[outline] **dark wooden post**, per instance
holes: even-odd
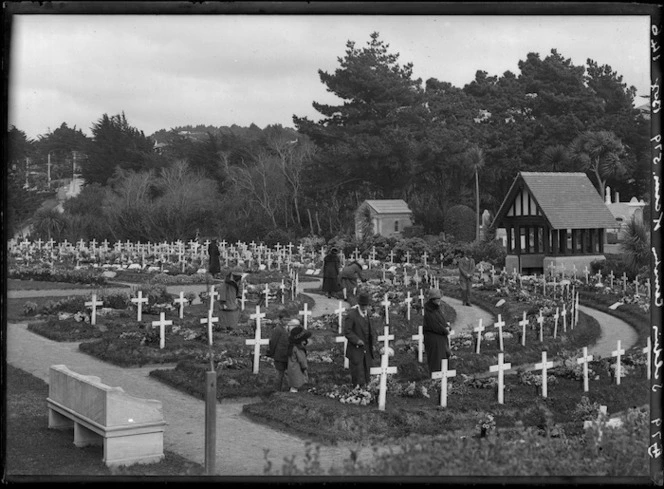
[[[216,411],[217,377],[216,370],[206,372],[206,393],[205,416],[205,469],[206,475],[212,475],[215,473],[216,453]]]

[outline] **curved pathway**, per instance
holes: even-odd
[[[25,324],[9,324],[7,330],[7,362],[48,382],[48,366],[61,363],[76,372],[98,376],[108,385],[121,387],[129,394],[162,401],[164,418],[168,424],[164,433],[164,448],[197,463],[204,464],[204,430],[205,403],[149,377],[149,372],[157,368],[169,368],[169,365],[147,366],[139,368],[122,368],[98,360],[79,351],[77,343],[58,343],[29,332]],[[217,448],[216,473],[220,475],[262,475],[265,466],[264,449],[269,449],[269,458],[279,470],[284,459],[294,456],[300,465],[306,454],[305,444],[301,438],[252,421],[242,415],[242,406],[252,399],[220,401],[217,406]],[[590,351],[606,357],[616,346],[616,340],[621,339],[626,350],[632,347],[636,340],[636,334],[630,326],[620,320],[600,311],[581,306],[581,311],[597,318],[602,326],[602,338]],[[444,297],[445,301],[457,310],[456,328],[465,330],[476,326],[480,316],[487,325],[494,321],[491,314],[475,306],[465,307],[456,298]],[[321,445],[319,461],[324,469],[342,464],[350,455],[350,450],[358,448],[357,444],[340,444],[336,446]],[[340,301],[314,293],[315,305],[311,312],[314,317],[333,313]],[[177,293],[181,290],[203,291],[208,287],[204,284],[168,286],[169,292]],[[48,295],[68,295],[89,294],[90,289],[48,291]],[[45,291],[16,291],[8,297],[30,297],[45,295]],[[370,460],[373,456],[373,448],[367,447],[359,451],[359,460]],[[310,282],[301,282],[300,292],[319,288]]]

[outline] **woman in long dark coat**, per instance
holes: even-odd
[[[208,246],[209,266],[209,272],[214,278],[219,274],[221,270],[220,265],[220,254],[218,246],[216,239],[212,239]]]
[[[424,339],[424,346],[426,354],[428,367],[430,372],[441,371],[441,359],[447,359],[451,356],[451,352],[449,344],[449,325],[442,312],[441,301],[442,295],[440,289],[431,289],[429,292],[429,298],[424,307],[423,329]]]
[[[240,315],[240,305],[238,299],[241,299],[240,286],[242,279],[242,271],[238,268],[234,268],[228,275],[224,282],[218,286],[220,309],[219,323],[222,328],[232,330],[236,328],[238,324]]]
[[[333,294],[341,290],[341,287],[339,279],[339,274],[341,263],[337,248],[333,247],[330,251],[324,258],[322,291],[326,293],[328,298],[331,298]]]

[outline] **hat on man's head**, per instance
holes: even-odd
[[[433,288],[431,289],[430,289],[428,294],[429,300],[434,299],[440,299],[442,298],[442,294],[440,290],[441,289]]]
[[[311,337],[312,334],[311,331],[306,330],[301,326],[296,326],[290,331],[289,338],[292,343],[298,343]]]
[[[331,253],[335,253],[335,254],[339,252],[339,249],[335,246],[333,246],[330,251]]]
[[[292,319],[288,321],[287,326],[289,329],[297,327],[301,325],[300,321],[297,319]]]
[[[360,293],[358,297],[358,304],[361,305],[369,305],[370,303],[370,295],[364,292],[362,293]]]

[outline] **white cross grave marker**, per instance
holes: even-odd
[[[583,355],[581,358],[577,358],[577,364],[583,364],[583,386],[584,392],[588,392],[589,388],[588,383],[588,362],[593,360],[593,355],[588,355],[587,351],[587,347],[583,347]]]
[[[344,349],[343,351],[344,355],[344,369],[348,369],[349,367],[349,360],[346,356],[347,346],[348,341],[346,337],[342,335],[343,336],[336,336],[335,338],[335,342],[338,343],[343,343]]]
[[[384,301],[379,304],[384,305],[385,309],[385,323],[389,325],[389,309],[390,301],[389,303],[387,292],[384,297]]]
[[[343,302],[339,300],[339,308],[334,311],[334,312],[338,314],[338,333],[341,334],[342,332],[343,322],[343,318],[342,313],[346,310],[343,306]]]
[[[411,317],[411,304],[413,299],[412,299],[410,295],[410,291],[407,292],[407,297],[405,300],[407,307],[407,321],[409,321],[410,323]]]
[[[179,294],[179,298],[175,299],[174,298],[174,303],[179,304],[179,318],[182,319],[183,317],[184,304],[189,301],[184,297],[184,293],[182,290]]]
[[[519,325],[522,326],[522,334],[521,343],[525,348],[526,342],[526,327],[529,323],[529,321],[526,316],[526,312],[524,310],[523,314],[523,318],[520,322],[519,320]]]
[[[539,340],[541,344],[543,341],[543,326],[544,318],[542,314],[542,310],[540,308],[539,315],[537,321],[539,325]]]
[[[561,316],[563,320],[563,330],[566,334],[567,330],[567,316],[566,305],[563,301],[562,313],[561,311]]]
[[[546,351],[542,351],[542,359],[541,363],[537,363],[534,365],[535,369],[542,369],[542,397],[545,398],[547,397],[547,382],[548,378],[547,369],[549,368],[553,368],[553,362],[551,361],[547,362],[547,355]]]
[[[498,317],[498,321],[492,325],[497,328],[498,328],[499,334],[499,348],[502,352],[503,350],[503,340],[502,329],[504,325],[505,327],[505,322],[501,320],[501,316],[499,313]]]
[[[218,298],[220,294],[218,293],[213,285],[211,285],[209,290],[209,294],[210,304],[209,310],[212,311],[214,310],[214,301],[217,296]]]
[[[414,335],[412,335],[412,339],[417,341],[418,343],[418,361],[419,363],[423,363],[423,338],[424,340],[423,331],[423,326],[419,324],[418,329],[418,334]]]
[[[621,349],[621,340],[617,340],[617,350],[611,352],[611,356],[616,357],[616,364],[615,377],[616,385],[620,385],[621,371],[621,356],[625,353],[625,349]]]
[[[423,316],[424,314],[424,298],[423,289],[420,289],[420,293],[418,297],[420,299],[421,313]]]
[[[312,311],[308,311],[308,305],[305,301],[303,311],[299,311],[297,315],[301,315],[304,317],[303,322],[303,326],[305,330],[308,329],[308,322],[307,317],[312,315]]]
[[[266,282],[264,291],[265,299],[265,306],[266,310],[268,308],[269,298],[269,293],[270,291],[269,286]]]
[[[137,294],[137,298],[132,298],[131,301],[132,302],[137,304],[137,321],[142,321],[142,305],[143,303],[147,304],[148,303],[148,299],[147,297],[143,298],[142,295],[142,291],[138,290]]]
[[[385,407],[387,384],[387,374],[397,374],[397,366],[389,366],[389,357],[386,350],[381,359],[381,367],[374,367],[370,368],[370,375],[380,375],[379,394],[379,410],[384,411]]]
[[[511,369],[511,363],[503,363],[503,352],[498,353],[498,364],[490,366],[490,372],[498,372],[498,403],[503,405],[504,401],[504,371]]]
[[[212,331],[213,323],[218,322],[218,317],[213,317],[213,310],[208,308],[208,314],[206,318],[201,318],[200,321],[201,324],[207,324],[208,332],[208,344],[212,346],[213,335]]]
[[[485,328],[482,324],[482,318],[479,318],[479,325],[475,328],[472,331],[477,332],[478,336],[477,335],[476,349],[476,353],[479,354],[480,352],[480,346],[482,337],[482,333],[485,329]]]
[[[441,371],[436,371],[431,374],[432,379],[441,379],[441,390],[440,407],[447,407],[447,381],[448,377],[456,377],[456,370],[448,370],[448,359],[441,359]]]
[[[556,338],[557,336],[558,321],[560,316],[559,313],[559,307],[556,307],[556,312],[554,315],[554,326],[553,337]]]
[[[160,315],[160,319],[157,321],[152,321],[152,326],[159,326],[160,330],[160,349],[163,349],[165,346],[165,326],[172,325],[172,320],[165,321],[165,313],[161,311]]]
[[[95,325],[96,323],[96,308],[99,306],[103,306],[103,301],[97,302],[96,294],[92,294],[91,301],[87,302],[85,302],[84,306],[90,306],[91,308],[91,325]]]
[[[255,335],[254,339],[249,339],[245,340],[245,344],[254,346],[253,373],[258,375],[259,369],[260,346],[269,344],[269,338],[261,339],[261,332],[260,319],[265,317],[265,313],[260,313],[260,306],[256,305],[256,313],[250,315],[250,319],[256,319]]]

